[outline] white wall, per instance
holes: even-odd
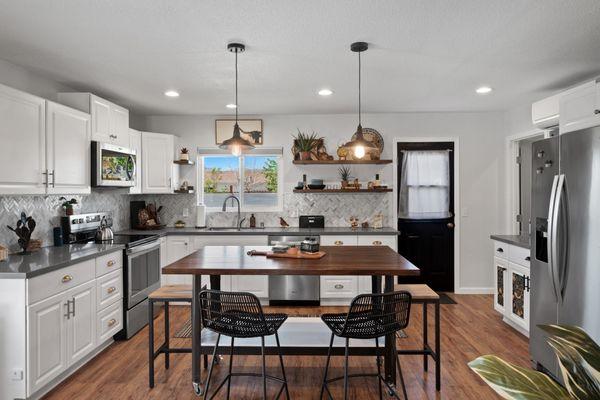
[[[64,91],[73,91],[73,89],[58,82],[40,75],[33,73],[26,69],[1,59],[0,60],[0,83],[47,99],[55,101],[59,92]]]
[[[460,215],[459,225],[461,241],[460,252],[460,281],[457,290],[477,292],[488,290],[492,287],[491,248],[490,233],[505,232],[505,199],[503,195],[505,137],[511,133],[506,129],[505,113],[398,113],[394,114],[370,114],[363,116],[363,126],[375,128],[383,135],[385,142],[383,158],[392,158],[394,137],[455,137],[459,139],[460,164],[459,179],[461,208],[467,215]],[[262,118],[264,126],[264,147],[284,147],[284,186],[288,191],[306,173],[309,177],[321,177],[327,180],[338,181],[337,168],[333,166],[301,166],[292,164],[291,145],[291,136],[298,129],[310,132],[314,131],[325,137],[325,142],[330,154],[334,154],[338,144],[348,140],[355,131],[357,122],[355,115],[270,115],[266,116],[244,116],[244,118]],[[148,116],[144,128],[149,131],[171,133],[180,137],[179,145],[190,148],[215,146],[214,135],[214,116]],[[354,174],[362,181],[371,180],[376,172],[381,172],[383,181],[391,185],[394,166],[384,166],[353,166]],[[185,176],[187,180],[194,181],[195,176]],[[388,225],[395,226],[394,222],[389,220]]]

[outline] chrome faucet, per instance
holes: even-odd
[[[231,194],[227,197],[226,197],[223,203],[222,210],[224,213],[227,209],[227,201],[230,199],[235,200],[237,203],[237,230],[241,232],[241,226],[243,222],[246,218],[244,218],[240,219],[241,215],[240,208],[240,201],[235,195]]]

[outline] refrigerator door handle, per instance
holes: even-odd
[[[563,296],[565,279],[564,279],[567,260],[567,254],[563,255],[559,254],[559,247],[558,242],[560,237],[561,243],[564,244],[564,251],[568,251],[568,228],[559,222],[563,220],[568,222],[568,209],[566,199],[563,198],[565,191],[565,174],[559,175],[556,191],[556,200],[554,208],[554,223],[553,227],[554,231],[553,244],[553,261],[553,275],[558,281],[558,288],[555,283],[555,289],[559,298],[562,301]],[[561,213],[564,209],[564,218],[561,218]]]
[[[550,277],[550,280],[552,284],[555,301],[558,301],[558,292],[554,273],[555,269],[555,259],[556,251],[555,253],[556,237],[556,226],[555,211],[556,195],[559,177],[558,175],[554,175],[549,205],[548,216],[548,269]]]

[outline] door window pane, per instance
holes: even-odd
[[[270,156],[245,156],[243,161],[244,163],[244,205],[248,207],[276,207],[278,204],[278,161],[276,157]]]
[[[229,195],[230,187],[233,187],[234,194],[239,195],[239,161],[238,157],[232,156],[220,156],[216,157],[204,157],[204,202],[207,207],[221,207],[225,198]]]

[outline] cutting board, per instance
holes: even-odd
[[[325,256],[327,254],[323,251],[312,253],[307,253],[299,252],[296,254],[280,253],[268,252],[264,252],[252,250],[246,253],[251,256],[265,256],[268,258],[277,258],[300,259],[319,259]]]

